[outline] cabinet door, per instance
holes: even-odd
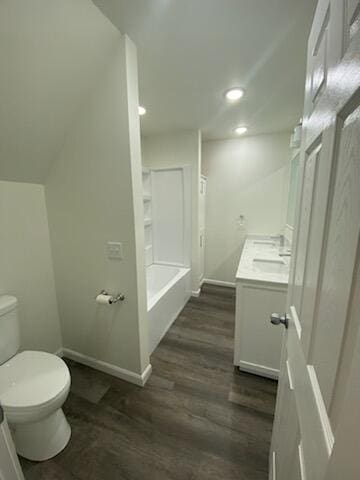
[[[269,310],[284,310],[286,303],[286,287],[267,284],[248,284],[244,282],[238,282],[236,294],[236,317],[235,340],[235,359],[234,364],[238,366],[242,370],[272,378],[278,378],[280,363],[282,345],[283,331],[273,328],[268,319],[268,314]]]

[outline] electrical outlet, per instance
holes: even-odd
[[[122,260],[123,258],[123,252],[122,243],[118,242],[114,242],[110,241],[112,242],[107,242],[107,258],[113,260],[113,259],[118,260]]]

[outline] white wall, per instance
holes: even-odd
[[[44,187],[40,185],[0,181],[0,294],[12,294],[18,298],[21,341],[21,349],[45,350],[52,353],[61,348],[61,336],[55,290],[53,268],[50,247],[48,224],[45,202]]]
[[[143,161],[144,165],[151,168],[161,168],[161,167],[190,165],[192,169],[192,269],[192,288],[193,292],[197,292],[199,288],[199,278],[200,274],[199,263],[199,257],[200,253],[199,246],[199,188],[201,164],[201,133],[197,130],[193,130],[142,137]]]
[[[93,89],[98,76],[104,69],[109,51],[118,37],[118,31],[90,0],[63,0],[59,1],[39,0],[0,0],[0,49],[1,69],[0,96],[1,100],[0,117],[0,178],[4,180],[43,183],[64,142],[69,126],[81,105]]]
[[[202,160],[203,172],[208,178],[206,208],[205,278],[227,282],[233,282],[246,234],[277,234],[283,230],[286,217],[290,154],[289,144],[290,132],[267,135],[251,136],[240,139],[204,142]],[[241,227],[239,223],[239,215],[245,215],[245,226]]]
[[[108,66],[99,80],[97,88],[93,92],[74,122],[59,157],[53,167],[46,183],[46,193],[60,316],[63,329],[64,347],[73,351],[140,375],[148,365],[146,301],[144,260],[140,136],[139,130],[136,50],[130,40],[119,33],[117,43],[113,50]],[[125,301],[113,306],[97,306],[95,298],[102,288],[112,292],[123,292],[126,297]],[[124,260],[109,260],[104,252],[108,241],[120,241],[123,245]]]

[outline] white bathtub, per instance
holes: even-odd
[[[189,268],[153,264],[146,268],[147,286],[147,304],[149,328],[149,351],[150,355],[154,351],[158,344],[187,302],[191,294],[191,277]]]

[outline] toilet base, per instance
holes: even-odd
[[[62,451],[69,442],[71,434],[71,429],[61,408],[47,417],[39,421],[29,423],[11,424],[11,430],[17,453],[27,459],[34,461],[44,461],[53,457]]]

